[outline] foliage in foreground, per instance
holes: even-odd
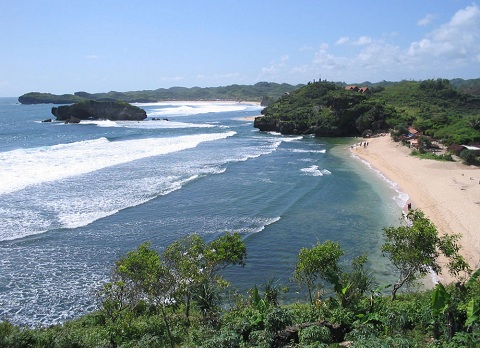
[[[259,286],[254,285],[247,296],[226,292],[228,284],[219,272],[226,267],[244,264],[246,256],[245,245],[238,234],[226,234],[206,244],[197,234],[175,241],[160,254],[146,242],[116,262],[111,279],[98,294],[99,311],[66,323],[46,328],[22,328],[5,321],[0,321],[0,347],[215,347],[337,347],[341,345],[352,347],[472,347],[480,345],[480,269],[468,276],[468,266],[459,255],[455,236],[439,237],[435,228],[420,211],[412,211],[408,216],[410,223],[385,229],[385,242],[383,250],[398,271],[399,278],[390,297],[382,292],[389,286],[377,287],[371,273],[365,269],[366,257],[361,255],[354,260],[350,267],[344,268],[338,263],[344,253],[336,242],[326,241],[300,251],[292,278],[308,289],[310,301],[280,305],[280,298],[285,289],[272,279]],[[449,270],[455,274],[464,273],[457,282],[446,286],[439,284],[432,290],[402,292],[404,286],[412,284],[424,274],[426,265],[438,270],[440,266],[437,259],[442,252],[450,263]],[[322,296],[330,286],[334,294],[329,297]]]

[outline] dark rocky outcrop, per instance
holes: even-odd
[[[69,105],[61,106],[52,108],[52,114],[56,117],[58,121],[65,121],[71,123],[75,123],[75,119],[82,120],[110,120],[115,121],[120,120],[137,121],[144,120],[147,116],[145,110],[127,103],[118,101],[108,101],[102,102],[90,100]]]
[[[278,132],[282,134],[309,134],[309,127],[305,128],[297,126],[294,122],[288,121],[284,121],[267,117],[260,116],[255,118],[254,123],[254,127],[259,129],[260,131],[273,132]]]
[[[77,124],[81,122],[81,120],[75,117],[71,116],[69,119],[65,120],[65,124]]]

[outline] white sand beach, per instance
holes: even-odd
[[[461,253],[465,257],[471,268],[475,270],[480,267],[480,168],[464,165],[459,162],[444,162],[422,159],[410,155],[411,149],[392,141],[390,136],[386,136],[368,139],[368,146],[355,147],[352,152],[370,164],[399,186],[401,190],[409,195],[412,208],[422,210],[425,214],[436,226],[440,234],[461,234]],[[444,282],[451,282],[451,277],[447,274],[442,274],[439,279]]]

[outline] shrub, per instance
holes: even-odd
[[[467,149],[463,149],[465,150],[461,151],[460,156],[466,165],[480,165],[480,157],[476,156],[475,152]]]
[[[473,347],[477,346],[480,341],[480,333],[478,332],[473,332],[469,333],[465,332],[457,332],[449,344],[444,346],[445,347],[450,347],[454,348],[465,347],[465,348],[469,347]]]
[[[237,333],[233,331],[229,330],[228,331],[220,331],[220,333],[204,342],[203,348],[235,348],[240,347],[241,340],[241,336]]]
[[[352,324],[354,322],[355,318],[355,314],[350,310],[345,308],[338,307],[336,308],[332,308],[328,310],[326,314],[328,315],[326,319],[333,324],[343,325],[348,326]]]
[[[2,347],[9,348],[37,347],[37,341],[36,336],[34,330],[24,329],[20,329],[16,330],[10,330],[9,335],[2,339]]]
[[[306,328],[300,331],[299,335],[299,339],[300,343],[304,344],[308,344],[317,342],[321,342],[326,343],[331,342],[332,336],[331,338],[331,333],[328,327],[322,326],[314,325]]]
[[[293,321],[293,317],[289,311],[283,308],[276,307],[272,311],[268,313],[265,319],[265,329],[269,334],[274,334],[284,329],[289,325],[291,325]]]
[[[250,333],[247,347],[255,347],[268,348],[271,346],[267,342],[265,331],[261,330],[257,330],[259,331],[254,331]]]
[[[294,318],[294,323],[302,323],[315,322],[321,320],[319,310],[316,306],[312,305],[309,303],[296,303],[288,307],[292,310],[292,314]]]
[[[135,347],[140,348],[152,348],[161,347],[165,346],[164,342],[162,342],[160,338],[157,337],[150,334],[145,334],[147,335],[142,336],[140,340],[136,343]]]
[[[407,338],[400,336],[391,336],[383,338],[377,338],[379,337],[374,338],[362,339],[355,342],[351,347],[354,348],[385,348],[389,347],[404,348],[416,347],[417,345],[412,342]]]

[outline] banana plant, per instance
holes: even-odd
[[[465,325],[470,328],[474,323],[480,322],[480,306],[478,302],[473,298],[468,302],[466,310],[467,318]],[[480,269],[477,269],[471,276],[466,284],[466,288],[471,288],[480,278]]]

